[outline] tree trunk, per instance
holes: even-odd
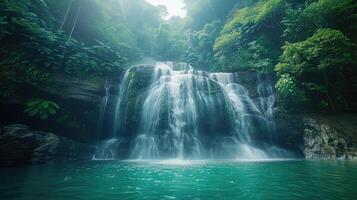
[[[66,12],[60,27],[59,30],[59,31],[62,30],[65,23],[68,17],[68,15],[72,5],[72,0],[69,0],[68,6],[67,7]]]
[[[80,16],[81,8],[82,5],[81,4],[78,8],[76,17],[74,22],[69,36],[68,39],[71,39],[72,36],[76,26],[79,16]]]

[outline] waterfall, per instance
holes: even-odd
[[[116,159],[117,157],[120,146],[123,141],[120,140],[115,138],[111,138],[113,139],[106,140],[100,143],[98,149],[98,150],[94,156],[93,159],[95,160],[99,159],[110,160]]]
[[[203,103],[208,102],[208,97],[198,91],[194,86],[194,81],[197,85],[195,87],[199,87],[206,82],[205,77],[198,76],[193,74],[194,70],[176,71],[172,70],[172,64],[157,63],[148,96],[146,99],[143,106],[140,131],[133,153],[133,157],[138,158],[155,158],[163,156],[171,157],[171,156],[183,158],[185,151],[191,151],[192,155],[199,155],[199,145],[197,125],[198,109],[194,98],[198,96]],[[166,127],[162,127],[162,117],[168,121]],[[167,116],[162,115],[164,109],[166,109]],[[191,145],[185,145],[188,141]],[[164,104],[168,104],[165,108]]]
[[[125,97],[127,89],[130,85],[130,81],[129,77],[130,69],[128,69],[124,74],[121,80],[121,82],[118,88],[119,92],[117,93],[119,94],[117,99],[116,102],[115,112],[114,114],[113,137],[117,137],[117,135],[116,134],[121,130],[122,124],[126,120],[122,120],[123,114],[125,107],[123,106],[122,105],[123,100]]]
[[[275,138],[275,131],[274,113],[273,108],[274,110],[275,99],[274,90],[270,80],[269,77],[265,76],[262,74],[258,74],[258,83],[257,90],[259,97],[259,101],[266,125],[268,134],[270,138],[269,138],[272,142]]]
[[[107,79],[104,86],[105,95],[102,99],[100,107],[98,123],[97,128],[97,132],[99,133],[104,130],[103,129],[104,123],[103,123],[108,103],[109,93],[109,83]]]
[[[93,158],[94,159],[102,159],[107,160],[114,159],[118,158],[118,153],[120,145],[124,141],[118,138],[117,133],[119,132],[122,125],[123,124],[119,122],[124,122],[124,120],[121,120],[122,114],[123,109],[122,102],[126,94],[126,89],[130,84],[128,83],[129,71],[131,70],[127,70],[122,77],[120,83],[118,87],[118,93],[115,106],[112,129],[112,137],[106,140],[101,142],[97,147],[97,151]],[[107,79],[104,86],[105,94],[101,102],[99,116],[98,131],[104,131],[104,124],[103,122],[106,111],[107,113],[107,108],[109,96],[109,83]],[[105,130],[109,130],[108,128]]]
[[[160,62],[154,66],[140,65],[134,66],[126,71],[119,86],[114,115],[113,139],[101,145],[99,155],[105,158],[118,158],[116,152],[120,151],[124,158],[137,159],[191,159],[214,158],[261,159],[286,156],[286,152],[275,145],[274,107],[275,99],[273,87],[269,79],[259,75],[257,79],[256,89],[257,97],[252,98],[246,88],[239,83],[241,77],[234,73],[211,73],[195,70],[187,64],[179,64],[175,66],[171,63],[164,63]]]

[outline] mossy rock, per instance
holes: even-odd
[[[146,65],[138,65],[133,67],[129,69],[128,80],[128,85],[126,89],[126,93],[123,100],[122,106],[125,105],[125,109],[120,114],[126,118],[120,118],[125,120],[125,124],[122,130],[120,130],[124,132],[124,135],[131,135],[136,131],[139,126],[139,123],[141,114],[141,110],[143,102],[147,94],[146,94],[151,84],[154,71],[154,66]]]

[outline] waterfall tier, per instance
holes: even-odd
[[[111,158],[150,159],[166,159],[170,158],[191,159],[214,158],[260,159],[286,156],[287,152],[277,147],[275,143],[276,139],[273,111],[275,100],[273,89],[268,79],[260,76],[258,77],[259,83],[256,88],[257,98],[253,100],[244,86],[238,84],[241,77],[232,73],[211,73],[194,70],[187,65],[180,65],[175,67],[170,63],[158,63],[154,66],[138,65],[126,70],[119,87],[118,97],[114,112],[113,137],[117,140],[110,140],[110,143],[102,146],[116,148],[108,150],[100,149],[101,155],[110,152]],[[116,141],[121,143],[112,144]]]

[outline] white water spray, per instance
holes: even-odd
[[[149,66],[136,66],[126,71],[121,83],[115,112],[113,137],[118,138],[124,137],[125,133],[129,131],[127,127],[128,109],[131,100],[124,100],[128,94],[132,95],[134,75],[141,68],[153,68],[150,83],[140,94],[142,101],[135,99],[135,105],[140,104],[136,110],[139,114],[134,121],[138,121],[137,128],[130,136],[125,136],[129,142],[120,148],[128,148],[128,159],[194,159],[217,158],[248,159],[265,159],[271,157],[280,157],[283,153],[273,145],[275,134],[273,111],[275,100],[273,89],[269,81],[258,78],[259,82],[257,90],[259,96],[256,102],[251,98],[247,90],[241,85],[237,83],[240,77],[236,74],[230,73],[210,73],[193,70],[190,66],[181,64],[175,67],[170,63],[157,63],[155,67]]]

